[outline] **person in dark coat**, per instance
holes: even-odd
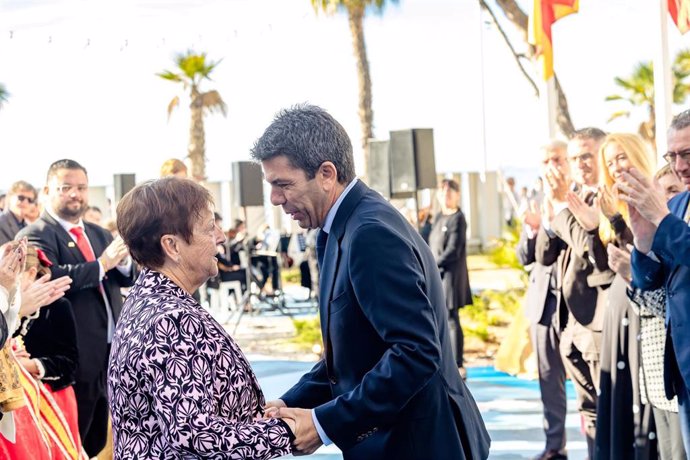
[[[14,239],[17,233],[29,223],[26,219],[28,213],[31,206],[35,204],[37,197],[36,189],[26,181],[21,180],[12,184],[7,195],[7,210],[0,214],[0,245],[4,244]]]
[[[437,197],[441,206],[441,211],[435,218],[429,237],[429,244],[441,274],[444,293],[451,323],[455,330],[455,356],[457,365],[463,378],[466,376],[463,357],[464,343],[464,337],[459,317],[459,308],[472,304],[472,299],[467,266],[466,243],[466,232],[467,226],[464,214],[459,207],[460,190],[457,181],[450,179],[444,179],[441,183]]]

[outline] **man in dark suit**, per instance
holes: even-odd
[[[106,388],[106,370],[111,338],[122,304],[120,287],[132,285],[132,263],[125,245],[119,237],[114,240],[110,233],[96,225],[83,221],[81,217],[88,205],[88,180],[86,170],[78,163],[72,160],[60,160],[50,165],[44,192],[49,199],[45,211],[38,221],[21,231],[18,237],[27,236],[30,242],[42,249],[52,264],[51,270],[53,279],[67,274],[73,280],[66,297],[71,302],[76,323],[79,358],[75,387],[80,433],[85,450],[90,457],[95,456],[104,447],[107,437],[108,412]]]
[[[586,128],[576,132],[568,144],[567,153],[573,182],[557,168],[551,168],[545,172],[546,196],[549,218],[545,219],[537,237],[536,248],[536,260],[544,265],[557,264],[559,285],[563,299],[562,306],[567,314],[567,323],[561,325],[560,349],[566,369],[574,383],[577,395],[579,412],[584,417],[589,456],[594,459],[594,443],[596,428],[597,391],[599,386],[601,338],[606,299],[605,289],[612,281],[614,274],[609,270],[600,271],[589,259],[588,233],[577,221],[567,206],[566,195],[572,187],[591,207],[598,188],[598,166],[596,155],[605,136],[604,132],[595,128]],[[562,250],[563,243],[567,247]]]
[[[536,261],[536,242],[541,222],[540,203],[530,203],[530,207],[523,216],[524,225],[516,250],[518,259],[529,271],[529,281],[525,305],[525,313],[531,324],[530,334],[536,356],[540,390],[544,417],[544,429],[546,440],[544,451],[537,456],[534,460],[558,460],[567,458],[564,452],[566,443],[565,422],[567,410],[567,401],[565,387],[566,373],[560,351],[561,324],[565,324],[567,316],[559,317],[564,311],[559,308],[562,296],[558,285],[557,264],[544,265]],[[553,141],[543,148],[542,165],[543,174],[550,167],[560,169],[566,177],[569,171],[566,153],[567,144],[561,141]],[[558,256],[566,247],[562,240],[558,239],[553,242],[552,252]]]
[[[446,307],[442,284],[436,263],[426,243],[397,210],[355,177],[351,143],[343,127],[322,109],[304,104],[280,113],[253,147],[252,156],[262,163],[265,179],[271,186],[271,201],[290,215],[303,228],[321,228],[317,243],[317,251],[320,262],[320,311],[325,357],[279,400],[270,402],[269,414],[294,419],[296,424],[294,447],[299,454],[313,453],[322,443],[334,442],[342,451],[345,459],[483,459],[488,457],[490,441],[476,404],[459,376],[449,338]]]
[[[633,285],[644,290],[666,287],[666,301],[667,345],[665,350],[664,375],[667,396],[670,400],[675,393],[678,397],[680,424],[686,452],[690,453],[690,308],[690,229],[688,225],[690,218],[690,192],[686,190],[673,198],[667,204],[660,186],[648,180],[637,171],[631,169],[629,173],[623,173],[623,183],[618,186],[619,197],[629,204],[631,227],[636,244],[632,254]],[[686,110],[672,119],[668,134],[668,150],[664,157],[689,191],[690,189],[690,110]]]
[[[36,190],[30,183],[23,181],[18,181],[12,184],[7,195],[7,208],[0,216],[0,246],[13,240],[16,234],[27,225],[25,218],[31,205],[35,204],[37,196]]]

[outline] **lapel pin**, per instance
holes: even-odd
[[[74,242],[70,241],[69,243],[68,241],[68,247],[71,248],[75,247],[76,246]]]

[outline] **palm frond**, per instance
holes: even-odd
[[[606,101],[623,100],[627,100],[629,99],[622,97],[624,96],[616,95],[610,95],[605,98]]]
[[[178,74],[168,70],[164,70],[163,72],[157,73],[155,75],[163,79],[175,82],[182,82],[183,80],[182,76]]]
[[[0,83],[0,107],[2,107],[9,99],[10,94],[2,83]]]
[[[202,94],[200,97],[202,98],[202,107],[208,111],[209,113],[213,113],[217,110],[221,112],[225,117],[227,114],[227,105],[226,105],[218,91],[212,90]]]
[[[171,115],[175,108],[179,105],[179,101],[180,101],[178,96],[173,97],[173,98],[168,105],[167,109],[168,119],[169,119]]]
[[[618,118],[625,117],[629,117],[630,115],[630,111],[628,110],[619,110],[621,111],[617,111],[612,114],[611,115],[607,121],[607,123],[608,123]]]

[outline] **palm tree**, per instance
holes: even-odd
[[[0,84],[0,108],[7,102],[9,98],[9,94],[7,91],[5,86],[1,83]]]
[[[201,92],[199,85],[204,79],[211,80],[210,74],[220,62],[207,61],[205,53],[197,54],[189,49],[187,52],[176,55],[175,60],[177,72],[166,70],[156,75],[166,80],[182,84],[184,90],[189,90],[191,115],[190,136],[188,148],[188,154],[192,167],[192,177],[196,180],[205,180],[205,136],[203,116],[207,113],[213,113],[218,110],[225,116],[227,112],[227,107],[217,90]],[[175,96],[168,105],[168,118],[180,102],[179,96]]]
[[[656,147],[655,138],[656,129],[655,116],[653,66],[651,62],[646,61],[638,63],[630,76],[625,78],[619,77],[614,78],[615,83],[625,91],[625,95],[614,94],[606,97],[606,101],[624,101],[628,103],[630,108],[617,111],[610,116],[609,121],[622,117],[630,117],[631,107],[641,107],[647,110],[648,118],[641,123],[638,129],[639,134],[655,148]],[[690,74],[690,50],[686,49],[678,52],[672,65],[673,103],[678,104],[684,103],[690,93],[690,83],[686,82]]]
[[[345,9],[347,12],[357,66],[359,89],[359,114],[361,129],[361,143],[364,159],[364,174],[365,178],[368,161],[368,145],[369,139],[373,138],[373,116],[371,80],[364,35],[363,22],[367,7],[374,6],[379,13],[384,9],[385,0],[310,0],[315,10],[331,14],[339,9]]]

